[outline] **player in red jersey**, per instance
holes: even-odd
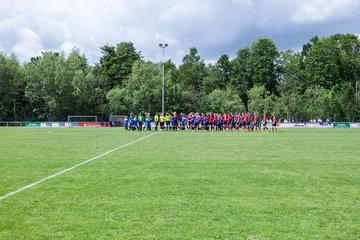
[[[228,131],[232,130],[231,119],[231,114],[226,114],[226,120],[227,130],[230,130]]]
[[[192,113],[189,113],[187,117],[187,126],[188,130],[191,130],[190,119],[191,121]]]
[[[262,120],[263,131],[266,132],[268,130],[267,125],[267,117],[265,113],[264,114]]]
[[[227,130],[227,117],[226,113],[223,113],[221,116],[221,120],[223,124],[223,130]]]
[[[254,131],[258,132],[259,130],[257,125],[258,121],[258,117],[259,118],[257,114],[258,113],[254,113],[252,121],[253,127],[253,131]]]
[[[272,132],[277,132],[277,118],[275,114],[275,112],[272,117]]]
[[[211,112],[209,115],[209,122],[211,131],[215,130],[214,129],[214,116]]]
[[[242,131],[244,132],[246,125],[246,118],[244,113],[242,113],[241,118]]]
[[[226,120],[225,118],[226,124],[227,131],[228,129],[230,132],[231,128],[231,115],[230,114],[226,114]]]
[[[214,130],[217,131],[218,131],[218,117],[215,113],[213,116],[213,120]]]
[[[199,130],[201,130],[205,128],[204,122],[205,118],[205,116],[203,112],[200,117],[200,123]]]
[[[246,127],[246,128],[249,133],[251,129],[250,130],[250,125],[251,123],[249,113],[246,113],[245,117]]]

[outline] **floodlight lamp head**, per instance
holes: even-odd
[[[160,42],[159,47],[163,47],[163,43],[162,45]]]
[[[166,42],[165,47],[168,47],[168,44]]]

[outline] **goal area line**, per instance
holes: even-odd
[[[32,183],[26,186],[20,188],[15,191],[11,192],[8,193],[2,196],[0,196],[0,201],[5,199],[11,196],[21,192],[25,190],[35,186],[43,182],[51,179],[68,172],[81,166],[91,162],[102,157],[107,155],[111,153],[126,147],[141,141],[152,136],[156,134],[158,132],[153,133],[146,136],[133,141],[124,145],[120,146],[108,151],[94,157],[86,160],[80,163],[68,168],[49,176]]]

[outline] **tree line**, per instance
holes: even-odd
[[[290,121],[300,119],[306,120],[330,117],[336,121],[350,121],[359,120],[360,78],[360,42],[358,36],[351,34],[338,34],[322,38],[314,37],[297,52],[290,50],[279,52],[274,42],[267,38],[258,39],[250,46],[238,50],[234,59],[225,54],[220,56],[216,63],[206,64],[194,46],[184,57],[181,64],[177,67],[171,60],[165,61],[165,110],[181,112],[259,112],[276,113]],[[97,64],[90,66],[85,55],[75,48],[69,55],[52,51],[44,52],[39,56],[33,57],[26,63],[20,64],[15,54],[0,53],[0,121],[24,120],[62,121],[69,115],[95,115],[105,120],[112,114],[123,114],[161,111],[162,63],[146,60],[131,42],[121,42],[113,46],[108,44],[101,47],[101,56]]]

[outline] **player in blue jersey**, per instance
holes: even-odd
[[[204,124],[205,116],[203,112],[200,117],[200,130],[203,130],[205,127],[205,122]]]
[[[200,129],[201,131],[201,125],[200,127],[201,123],[201,117],[199,113],[196,113],[195,120],[195,130],[199,130]]]
[[[196,130],[195,129],[195,117],[193,113],[192,114],[191,112],[190,117],[189,125],[192,131]]]
[[[170,120],[171,129],[174,131],[178,129],[175,127],[175,118],[177,118],[173,115],[171,115],[171,122]]]
[[[125,116],[124,122],[124,126],[125,130],[129,130],[129,120],[127,116]]]
[[[132,112],[129,117],[129,130],[133,130],[133,123],[134,115]]]
[[[174,121],[173,126],[173,130],[177,130],[179,128],[179,124],[178,120],[179,122],[179,117],[176,111],[175,113],[174,111],[173,115]]]
[[[237,112],[235,116],[235,122],[236,130],[239,130],[240,126],[240,114]]]
[[[136,115],[135,115],[132,121],[132,130],[137,130],[138,128],[138,119]]]
[[[218,114],[217,117],[217,129],[215,130],[220,131],[221,131],[223,126],[221,114]]]
[[[184,114],[182,114],[180,115],[181,119],[181,130],[185,130],[187,121],[186,115]]]
[[[145,123],[147,131],[151,131],[151,120],[150,113],[147,113],[145,119]]]
[[[231,115],[231,130],[236,130],[236,123],[235,116],[232,112],[230,115]]]
[[[209,131],[209,119],[207,113],[204,117],[203,124],[205,128],[206,131]]]

